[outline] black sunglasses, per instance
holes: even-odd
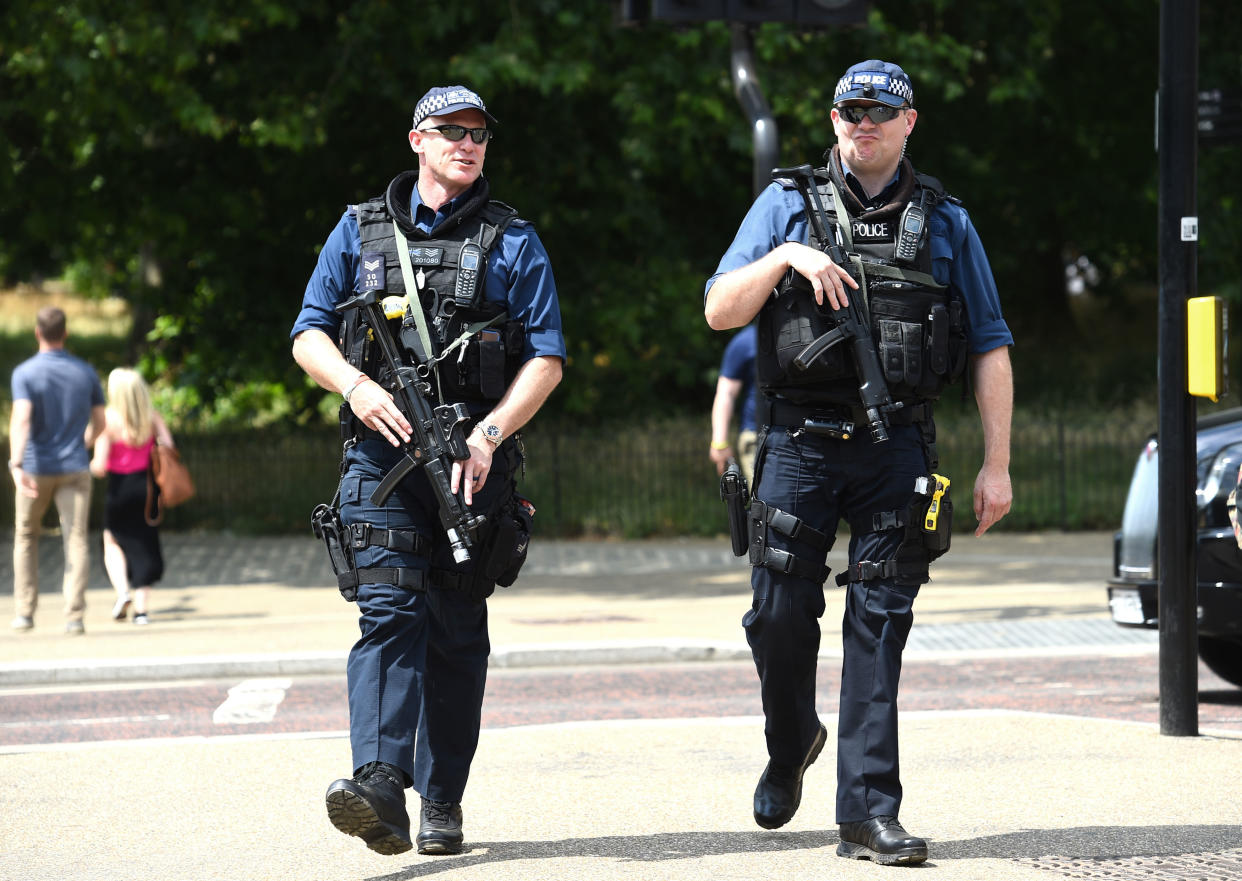
[[[444,124],[426,128],[420,131],[436,131],[447,139],[453,142],[460,141],[468,134],[473,142],[477,144],[484,144],[493,134],[488,128],[469,128],[454,124]]]
[[[845,105],[837,108],[841,116],[848,122],[852,124],[860,124],[865,116],[870,118],[872,122],[878,125],[890,121],[898,116],[904,108],[899,108],[881,104],[871,105]]]

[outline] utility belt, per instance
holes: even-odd
[[[844,440],[851,439],[854,435],[856,426],[867,426],[867,420],[861,406],[829,403],[795,403],[782,398],[773,398],[761,394],[756,403],[756,423],[762,426],[781,426],[800,429],[812,434],[822,434]],[[887,414],[888,424],[899,426],[916,424],[924,425],[933,423],[933,405],[927,401],[906,405]]]
[[[371,567],[351,570],[338,575],[338,588],[347,602],[357,601],[357,590],[360,584],[389,584],[414,592],[425,592],[430,589],[453,590],[467,594],[473,601],[480,602],[493,592],[495,583],[479,575],[448,570],[382,567]]]
[[[421,569],[409,567],[357,567],[357,552],[369,547],[379,547],[430,560],[437,548],[431,537],[413,530],[384,529],[368,523],[344,524],[340,516],[339,491],[330,504],[320,504],[313,511],[311,521],[313,534],[324,542],[342,596],[349,602],[355,602],[360,584],[392,584],[415,592],[434,588],[460,591],[476,602],[481,602],[493,593],[497,585],[507,587],[515,582],[527,557],[535,510],[532,502],[514,491],[486,513],[486,523],[479,531],[474,567],[470,572],[439,568]],[[511,436],[498,448],[495,455],[508,457],[509,472],[514,473],[520,467],[521,453],[517,440]]]

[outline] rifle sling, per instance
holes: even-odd
[[[396,242],[400,267],[406,292],[407,302],[414,318],[420,341],[424,350],[430,358],[434,351],[428,326],[419,295],[419,289],[411,266],[408,242],[395,219],[392,224]],[[439,372],[436,371],[437,391],[439,391]]]
[[[829,185],[831,189],[837,218],[837,225],[841,232],[844,245],[851,261],[858,273],[859,287],[856,293],[862,297],[863,309],[859,312],[869,321],[870,312],[866,276],[863,263],[859,255],[854,254],[850,216],[847,212],[840,192],[834,181],[829,178]],[[847,290],[847,297],[853,293]]]

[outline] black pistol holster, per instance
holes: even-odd
[[[745,556],[748,552],[749,541],[748,528],[748,516],[750,505],[750,498],[747,481],[736,459],[730,458],[726,468],[720,479],[720,498],[726,504],[732,548],[734,556]]]
[[[427,590],[427,572],[421,569],[384,567],[358,568],[355,552],[367,547],[375,546],[422,555],[430,554],[431,544],[429,539],[411,530],[393,530],[377,529],[368,524],[345,525],[339,517],[339,492],[331,504],[320,504],[312,511],[311,524],[314,534],[325,543],[339,590],[346,601],[355,603],[359,584],[376,583],[389,584],[415,591]]]
[[[344,598],[350,602],[355,602],[357,595],[357,583],[347,586],[341,579],[354,574],[356,570],[352,545],[346,530],[340,518],[337,504],[339,496],[330,504],[321,503],[314,508],[311,517],[311,525],[314,535],[323,541],[326,547],[334,574],[338,580],[338,586]]]

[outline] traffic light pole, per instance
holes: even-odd
[[[741,107],[751,125],[754,151],[752,179],[753,195],[757,196],[771,180],[771,170],[779,164],[779,141],[776,123],[768,103],[761,90],[755,66],[753,35],[749,25],[733,21],[731,25],[732,36],[731,59],[731,69],[734,92]]]
[[[1198,730],[1197,599],[1195,473],[1196,443],[1194,400],[1188,392],[1187,301],[1196,291],[1197,225],[1196,209],[1197,89],[1199,0],[1161,0],[1157,129],[1159,176],[1159,483],[1158,578],[1160,731],[1164,735],[1197,736]]]

